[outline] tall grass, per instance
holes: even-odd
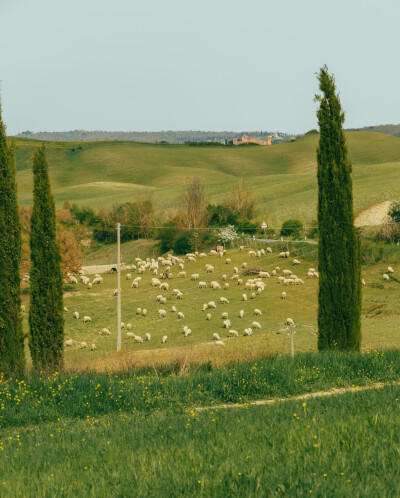
[[[20,426],[56,420],[60,417],[74,417],[81,418],[98,416],[114,413],[131,413],[136,410],[145,412],[173,407],[177,412],[188,407],[203,406],[227,402],[243,402],[259,398],[283,397],[327,388],[354,385],[363,385],[377,381],[389,381],[400,378],[400,350],[391,350],[383,352],[375,351],[364,354],[327,352],[320,354],[297,354],[294,359],[286,356],[271,356],[254,363],[233,365],[215,369],[209,364],[197,367],[179,376],[179,368],[161,371],[141,371],[124,374],[98,374],[86,373],[75,375],[58,374],[49,376],[32,377],[27,381],[2,380],[0,384],[0,427]]]

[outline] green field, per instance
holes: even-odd
[[[125,280],[128,271],[122,271],[122,321],[132,324],[132,331],[144,339],[146,331],[152,335],[151,340],[138,345],[125,337],[127,329],[123,329],[122,352],[116,355],[117,322],[116,317],[117,298],[112,295],[117,286],[116,275],[103,275],[104,282],[89,289],[81,283],[65,286],[64,304],[70,310],[65,313],[65,337],[74,341],[73,346],[64,348],[67,369],[124,370],[134,367],[179,364],[183,368],[192,363],[207,363],[224,364],[234,361],[246,361],[276,352],[286,354],[291,349],[285,323],[288,316],[296,322],[295,351],[317,351],[317,301],[318,279],[307,279],[308,267],[316,267],[317,246],[304,243],[291,244],[291,258],[282,260],[277,256],[282,248],[280,241],[270,244],[274,252],[258,258],[231,248],[226,254],[232,259],[230,264],[225,263],[225,257],[209,256],[194,263],[185,262],[186,278],[177,278],[179,268],[172,267],[173,278],[167,280],[170,290],[164,291],[150,285],[153,273],[149,271],[142,275],[138,289],[131,288],[132,281],[138,274],[129,270],[132,280]],[[399,342],[398,327],[400,312],[398,301],[400,281],[396,278],[396,259],[373,265],[363,265],[362,272],[367,285],[363,289],[362,329],[363,333],[362,349],[397,347]],[[235,265],[243,272],[241,265],[246,260],[248,267],[271,271],[279,265],[281,276],[284,269],[291,270],[305,282],[301,286],[281,286],[275,276],[264,280],[267,288],[252,300],[251,292],[244,288],[245,282],[255,276],[240,274],[244,285],[238,285],[231,277]],[[228,338],[220,316],[224,312],[228,312],[232,329],[239,331],[239,338]],[[262,330],[254,329],[251,337],[244,337],[244,329],[252,326],[252,321],[259,321]],[[389,264],[393,264],[395,272],[388,283],[382,277]],[[199,273],[199,280],[208,283],[207,289],[198,289],[198,282],[190,279],[192,273]],[[214,331],[225,341],[225,347],[216,347],[212,340]],[[202,311],[203,302],[216,301],[217,309]],[[220,282],[222,290],[213,291],[209,285],[212,280]],[[98,334],[103,327],[109,328],[112,335],[104,337]],[[180,301],[172,294],[175,287],[185,295]],[[160,304],[155,297],[161,294],[167,298],[167,305]],[[172,305],[185,315],[181,320],[171,310]],[[205,263],[214,265],[214,273],[205,273]],[[192,330],[192,334],[185,338],[183,332],[184,324]],[[147,309],[147,316],[141,316],[136,313],[138,307]],[[158,309],[167,310],[167,318],[158,318]],[[220,296],[228,298],[230,304],[219,304]],[[91,317],[91,323],[82,323],[84,314]],[[262,316],[254,317],[254,308],[262,310]],[[293,258],[299,259],[302,265],[293,267]],[[82,341],[88,343],[89,349],[79,349]],[[81,315],[79,321],[72,316],[75,310]],[[164,335],[168,336],[167,344],[160,344]],[[281,299],[282,290],[288,294],[286,300]],[[242,293],[247,293],[248,301],[242,301]],[[206,313],[212,313],[211,321],[206,320]],[[239,318],[239,310],[244,310],[244,318]],[[89,350],[91,343],[96,345],[95,351]],[[225,283],[229,283],[229,290],[222,289]],[[24,323],[27,332],[27,320],[25,316]],[[221,279],[225,273],[228,280]]]
[[[56,375],[29,378],[24,382],[0,380],[0,487],[2,496],[265,496],[303,496],[311,493],[318,496],[398,496],[400,489],[398,458],[399,444],[400,355],[398,349],[387,352],[300,354],[294,358],[271,356],[255,362],[214,369],[209,366],[191,369],[183,376],[173,372],[155,371],[113,375],[98,374]],[[337,386],[367,386],[378,381],[389,383],[386,387],[336,395],[332,397],[282,402],[269,406],[248,406],[251,400],[275,398],[322,390]],[[217,408],[221,402],[241,403],[242,408]]]
[[[194,147],[186,145],[146,144],[128,142],[46,143],[53,189],[58,206],[65,200],[93,206],[109,206],[117,202],[125,202],[147,191],[152,192],[158,210],[176,207],[177,199],[190,178],[198,175],[206,185],[210,202],[216,202],[226,196],[227,189],[241,178],[252,187],[257,198],[260,218],[269,213],[269,225],[279,226],[283,220],[294,217],[299,218],[306,224],[316,218],[316,151],[318,135],[308,135],[292,143],[286,143],[269,147]],[[373,132],[349,132],[347,136],[350,155],[353,165],[355,213],[375,203],[400,197],[400,138]],[[31,157],[34,149],[40,142],[18,139],[16,151],[20,202],[24,205],[30,205],[32,186]]]

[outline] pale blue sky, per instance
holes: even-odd
[[[277,130],[300,133],[316,126],[314,95],[317,90],[316,72],[325,62],[335,75],[346,114],[346,127],[400,122],[400,75],[399,52],[400,0],[284,0],[167,0],[0,0],[0,73],[3,116],[10,134],[29,129],[33,131],[56,131],[76,129],[101,130]]]

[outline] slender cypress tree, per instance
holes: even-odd
[[[48,172],[48,166],[44,145],[36,150],[33,159],[34,186],[33,191],[33,209],[31,219],[30,248],[32,264],[30,282],[30,311],[29,315],[30,337],[29,345],[34,368],[38,371],[59,371],[63,365],[63,331],[64,321],[63,316],[61,259],[60,252],[56,237],[56,227],[55,204],[51,189]]]
[[[14,149],[8,145],[6,140],[5,127],[2,120],[0,107],[0,372],[19,377],[23,374],[25,364],[24,345],[21,316],[20,277],[21,243],[21,230],[15,177]]]
[[[359,237],[354,225],[351,170],[345,137],[343,130],[344,116],[336,90],[334,77],[328,73],[328,69],[324,65],[318,76],[320,89],[323,94],[316,97],[320,105],[317,114],[320,130],[319,146],[317,150],[318,178],[319,272],[318,349],[348,349],[359,350],[361,341],[361,253]]]

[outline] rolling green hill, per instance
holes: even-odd
[[[260,218],[269,212],[269,224],[276,226],[286,219],[294,216],[307,223],[316,218],[317,185],[316,180],[316,149],[319,135],[309,135],[297,140],[270,147],[194,147],[187,145],[151,144],[127,142],[112,142],[46,143],[52,181],[57,204],[61,204],[65,200],[93,206],[109,206],[117,202],[126,202],[146,191],[151,191],[158,209],[165,209],[175,206],[179,195],[190,178],[198,175],[206,184],[210,203],[223,198],[232,184],[243,178],[248,185],[252,186],[259,201]],[[355,208],[357,212],[377,202],[400,197],[400,138],[373,132],[348,132],[347,137],[354,175]],[[41,142],[17,138],[16,145],[18,187],[21,205],[30,205],[32,198],[31,194],[32,186],[31,157],[34,150]]]

